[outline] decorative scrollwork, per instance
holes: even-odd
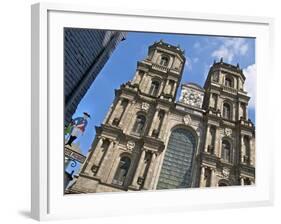
[[[72,167],[76,167],[77,165],[77,161],[75,160],[70,160],[70,166]]]

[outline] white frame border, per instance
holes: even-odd
[[[273,57],[273,31],[274,21],[270,18],[266,18],[243,16],[237,16],[195,13],[189,12],[178,12],[143,10],[111,9],[97,8],[92,6],[70,5],[47,3],[38,3],[32,6],[32,19],[31,24],[32,32],[31,36],[32,46],[32,64],[31,68],[32,74],[32,107],[31,111],[32,121],[32,142],[32,149],[31,158],[32,162],[31,173],[32,178],[31,187],[31,216],[38,220],[45,220],[62,218],[96,216],[93,214],[78,214],[67,216],[59,213],[53,214],[49,212],[49,198],[50,196],[48,182],[50,178],[48,171],[48,162],[49,158],[48,149],[48,130],[49,126],[48,121],[48,112],[49,108],[48,95],[49,82],[48,77],[48,11],[52,11],[88,13],[93,13],[117,15],[125,15],[174,19],[178,18],[190,20],[211,21],[221,21],[237,23],[262,24],[268,26],[269,30],[269,34],[270,48],[268,52],[268,56]],[[268,196],[266,200],[243,203],[217,203],[214,207],[214,204],[207,204],[187,207],[180,204],[176,206],[170,207],[169,211],[179,211],[203,209],[233,207],[243,207],[265,205],[269,205],[273,203],[273,176],[271,172],[269,183],[272,187],[269,189]],[[139,213],[150,213],[147,209],[143,208]],[[268,73],[272,73],[272,66],[268,65]],[[273,164],[271,163],[270,170],[273,171]],[[273,161],[273,155],[271,154],[271,161]],[[163,212],[168,210],[158,209]]]

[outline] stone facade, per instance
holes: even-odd
[[[245,76],[240,68],[223,62],[214,63],[209,72],[203,89],[195,83],[182,84],[180,100],[176,102],[176,95],[182,77],[185,61],[184,51],[178,47],[159,41],[149,47],[147,58],[138,62],[134,78],[115,91],[116,96],[101,126],[96,128],[96,136],[83,166],[75,183],[68,189],[68,193],[83,193],[113,191],[130,191],[181,188],[196,187],[208,187],[255,184],[255,128],[252,122],[248,120],[247,107],[250,98],[244,88]]]

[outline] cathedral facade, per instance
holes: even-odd
[[[185,63],[184,51],[178,47],[159,41],[150,46],[148,50],[148,56],[143,60],[138,62],[133,80],[121,85],[119,89],[115,91],[115,98],[101,126],[96,127],[96,136],[92,144],[91,148],[75,182],[68,188],[67,193],[82,193],[128,191],[186,188],[195,187],[212,187],[242,185],[251,185],[255,183],[255,128],[253,123],[248,119],[247,108],[250,98],[244,88],[245,77],[238,65],[234,66],[221,61],[215,62],[210,69],[203,88],[195,83],[180,84]],[[181,87],[180,99],[176,101],[176,95],[179,87]]]

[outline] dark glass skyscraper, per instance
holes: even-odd
[[[114,50],[120,42],[125,39],[126,32],[123,32],[91,29],[71,28],[65,28],[64,33],[64,85],[65,107],[65,124],[69,123],[79,103],[84,96],[91,85],[107,61]]]

